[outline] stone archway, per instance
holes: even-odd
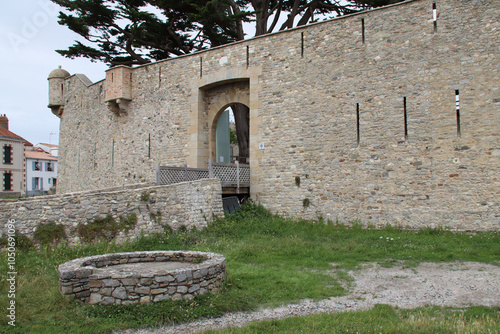
[[[211,159],[216,162],[216,129],[218,120],[221,114],[229,107],[234,104],[242,104],[248,106],[250,105],[249,80],[247,79],[239,79],[226,82],[218,82],[202,89],[204,106],[205,111],[207,135],[205,160]]]
[[[252,197],[258,199],[261,190],[260,183],[262,175],[259,160],[262,154],[259,148],[259,144],[262,140],[262,135],[259,131],[262,122],[259,111],[262,107],[259,97],[261,90],[261,85],[259,81],[262,71],[260,65],[252,68],[233,68],[229,70],[223,70],[200,78],[191,82],[191,105],[190,116],[191,124],[188,129],[189,141],[186,147],[186,160],[189,167],[202,168],[207,168],[209,159],[215,160],[215,128],[221,112],[230,105],[240,103],[250,108],[249,117],[249,152],[250,178]]]

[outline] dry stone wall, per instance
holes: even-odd
[[[252,197],[274,212],[286,215],[346,222],[359,219],[365,224],[379,225],[396,223],[412,228],[440,226],[461,230],[500,230],[500,91],[499,56],[500,8],[495,0],[446,0],[437,2],[437,22],[433,22],[433,0],[415,0],[233,44],[190,55],[135,68],[132,72],[132,97],[127,114],[118,116],[105,108],[103,81],[86,87],[75,75],[66,81],[69,86],[65,111],[61,121],[61,140],[59,187],[64,192],[79,189],[95,189],[142,180],[155,181],[155,163],[173,166],[187,164],[191,167],[203,167],[210,156],[211,141],[212,107],[217,87],[236,82],[247,82],[250,112],[250,160]],[[459,114],[455,111],[458,92]]]
[[[146,235],[163,232],[165,227],[169,226],[175,230],[182,226],[189,228],[195,227],[201,229],[216,216],[223,216],[220,181],[216,179],[206,179],[197,181],[164,186],[141,185],[132,185],[124,187],[60,195],[41,196],[33,198],[17,200],[0,200],[0,216],[2,221],[6,222],[11,219],[15,220],[15,229],[33,240],[34,231],[40,226],[52,222],[63,226],[68,241],[73,245],[86,241],[81,239],[78,230],[79,226],[89,224],[96,220],[111,216],[116,223],[120,222],[120,217],[125,218],[134,215],[137,219],[136,223],[120,231],[115,237],[116,242],[122,242],[128,239],[132,240],[142,234]],[[4,235],[6,223],[2,228]]]
[[[58,267],[59,277],[59,289],[64,296],[77,299],[90,304],[118,304],[125,305],[129,304],[157,302],[170,299],[174,300],[191,299],[195,296],[207,293],[216,293],[220,291],[225,277],[225,258],[221,254],[191,251],[149,251],[145,252],[133,252],[108,254],[76,259],[62,264]],[[174,265],[181,263],[182,267]],[[125,268],[124,265],[133,265]]]

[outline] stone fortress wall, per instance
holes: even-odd
[[[106,80],[91,84],[75,74],[64,81],[64,111],[61,117],[58,192],[96,189],[135,182],[155,182],[156,163],[172,166],[206,167],[208,159],[214,157],[214,126],[219,115],[229,103],[239,102],[250,106],[250,161],[252,198],[274,212],[285,215],[348,222],[358,219],[367,224],[397,223],[411,228],[442,226],[460,230],[500,230],[500,123],[499,24],[500,8],[495,0],[442,0],[436,2],[437,20],[433,21],[433,1],[415,0],[236,43],[186,56],[134,68],[120,67],[107,71]],[[455,110],[458,92],[459,114]]]

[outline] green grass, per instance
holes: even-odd
[[[189,321],[205,317],[214,317],[230,311],[248,311],[264,306],[278,306],[307,298],[315,300],[342,295],[347,292],[343,287],[350,279],[340,271],[333,276],[325,273],[333,268],[332,263],[341,268],[350,269],[369,262],[378,262],[387,266],[397,263],[414,266],[423,261],[436,262],[449,262],[459,260],[499,264],[500,252],[500,233],[480,233],[476,234],[456,233],[440,230],[423,230],[417,233],[389,227],[382,230],[363,230],[357,225],[351,229],[341,225],[318,223],[308,221],[287,219],[272,215],[260,206],[248,205],[237,214],[218,220],[202,231],[181,229],[176,234],[167,229],[164,233],[139,239],[119,246],[112,242],[106,241],[70,248],[65,245],[45,246],[38,250],[18,250],[16,260],[17,280],[16,303],[16,328],[9,327],[5,316],[0,317],[0,332],[25,333],[33,332],[48,333],[106,333],[114,329],[125,328],[152,327]],[[57,265],[69,260],[90,255],[127,251],[162,250],[196,250],[222,253],[226,257],[227,278],[223,292],[217,295],[208,295],[191,301],[175,302],[167,301],[151,305],[113,306],[90,306],[62,297],[58,290]],[[9,300],[6,295],[7,252],[2,252],[0,260],[0,304],[3,310]]]
[[[340,333],[422,333],[500,333],[500,307],[471,307],[465,310],[439,307],[424,307],[411,310],[404,310],[385,305],[376,305],[372,310],[329,314],[323,314],[300,317],[289,318],[282,320],[275,320],[255,322],[242,328],[230,328],[222,330],[211,330],[202,332],[206,334],[218,333],[223,334],[278,333],[312,333],[327,333],[331,334]]]

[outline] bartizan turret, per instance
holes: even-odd
[[[51,72],[48,77],[49,85],[49,103],[48,107],[51,108],[53,114],[59,117],[61,117],[64,111],[65,101],[65,80],[70,77],[70,73],[60,67]]]
[[[118,115],[120,115],[127,112],[128,106],[132,98],[132,68],[121,65],[107,70],[105,83],[106,87],[105,94],[105,100],[108,107],[111,111]]]

